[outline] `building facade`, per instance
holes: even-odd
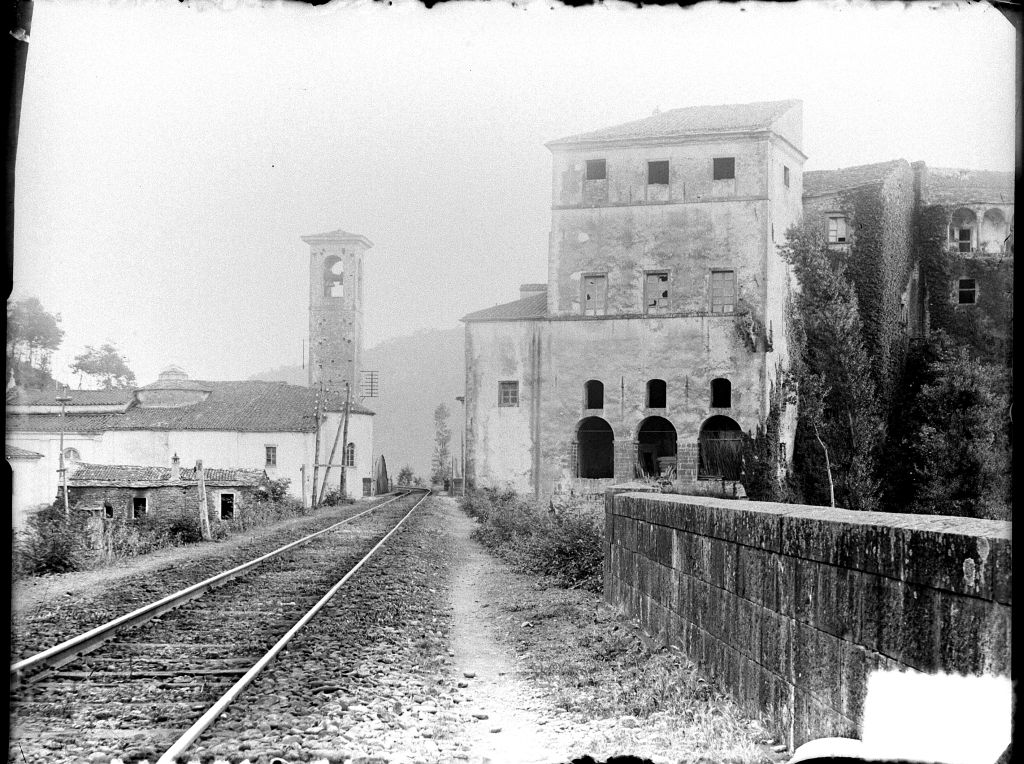
[[[554,165],[548,285],[523,285],[519,300],[464,316],[466,327],[466,473],[470,484],[504,486],[540,495],[572,490],[595,491],[613,482],[658,475],[685,482],[704,477],[738,480],[742,434],[754,432],[763,420],[788,358],[784,324],[790,272],[777,251],[787,229],[800,219],[803,163],[800,101],[783,101],[747,105],[677,109],[636,122],[550,142]],[[792,453],[792,428],[787,426],[780,447]]]

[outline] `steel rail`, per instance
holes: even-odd
[[[332,531],[388,504],[411,494],[410,489],[406,492],[371,507],[346,519],[290,543],[275,550],[171,594],[60,643],[11,665],[10,688],[15,689],[25,677],[25,673],[34,669],[58,668],[95,649],[111,638],[119,630],[144,623],[200,597],[215,586],[221,585],[243,574],[252,568],[286,551]]]
[[[425,491],[424,495],[394,527],[357,563],[298,621],[294,624],[266,654],[262,657],[230,688],[157,760],[156,764],[173,764],[222,713],[241,692],[249,685],[289,642],[336,594],[347,581],[364,565],[405,522],[422,502],[431,495],[428,489],[420,489]]]

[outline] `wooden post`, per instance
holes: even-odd
[[[195,470],[198,483],[199,499],[199,508],[201,532],[203,540],[208,541],[212,540],[212,536],[210,528],[209,520],[207,499],[205,487],[205,478],[202,461],[197,459]]]
[[[343,501],[346,496],[346,474],[345,457],[348,447],[348,442],[347,438],[349,419],[350,397],[350,385],[346,381],[346,396],[344,414],[344,430],[342,438],[344,443],[341,470],[340,490]]]
[[[314,509],[319,505],[317,494],[317,486],[319,470],[319,455],[321,420],[321,412],[324,393],[324,388],[323,381],[321,380],[315,408],[315,440],[313,460],[313,469],[311,493],[311,508]]]

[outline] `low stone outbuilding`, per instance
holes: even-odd
[[[11,527],[16,530],[23,529],[32,509],[45,501],[42,497],[34,496],[31,488],[48,477],[45,473],[46,466],[43,454],[6,444],[6,458],[10,472],[9,476],[11,489]]]
[[[196,468],[181,468],[175,459],[170,467],[124,465],[78,464],[68,476],[69,503],[103,517],[130,520],[139,519],[147,515],[154,516],[197,512],[199,505],[199,482]],[[228,521],[238,518],[259,496],[268,479],[264,470],[204,468],[204,480],[210,522]]]

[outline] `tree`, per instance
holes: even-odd
[[[128,366],[126,360],[114,344],[107,342],[98,349],[91,346],[86,346],[85,351],[76,357],[70,367],[73,372],[86,375],[93,378],[105,389],[127,388],[135,385],[136,379],[134,374]]]
[[[413,480],[413,469],[408,465],[404,465],[398,473],[396,480],[398,485],[403,486],[408,486],[412,484]]]
[[[450,467],[451,455],[450,451],[451,431],[448,422],[450,412],[442,402],[435,410],[434,414],[435,430],[435,445],[432,459],[431,482],[440,484],[450,477]]]
[[[799,472],[804,496],[813,501],[842,506],[853,509],[869,510],[877,508],[879,485],[876,479],[877,452],[885,430],[878,406],[856,293],[846,274],[843,260],[830,251],[820,226],[806,226],[789,230],[782,254],[792,265],[800,287],[792,300],[789,329],[792,342],[792,369],[797,388],[800,412],[794,468]]]
[[[60,328],[61,314],[52,314],[46,311],[37,297],[30,297],[14,302],[8,302],[7,309],[8,330],[7,337],[7,368],[14,373],[16,384],[31,389],[42,389],[53,385],[53,378],[50,372],[50,359],[53,351],[58,350],[65,332]]]

